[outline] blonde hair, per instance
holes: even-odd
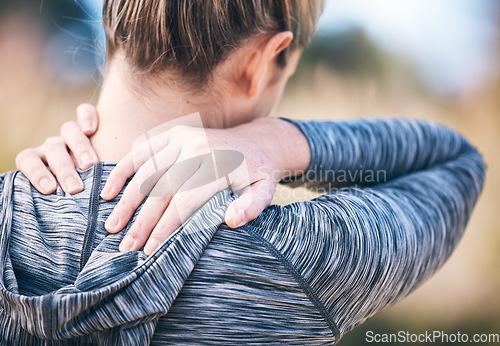
[[[241,45],[245,40],[259,33],[275,33],[290,30],[294,36],[292,43],[278,58],[278,63],[284,66],[291,51],[299,47],[305,47],[309,42],[314,31],[323,8],[323,0],[104,0],[103,16],[107,39],[107,54],[109,60],[117,50],[123,51],[130,66],[143,73],[150,73],[164,70],[168,68],[173,69],[189,82],[199,85],[204,84],[218,64],[224,60],[230,52]]]

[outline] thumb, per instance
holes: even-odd
[[[243,189],[241,195],[229,205],[225,215],[225,221],[228,226],[232,228],[237,228],[242,226],[258,217],[266,207],[270,205],[274,194],[275,184],[267,180],[261,180]]]

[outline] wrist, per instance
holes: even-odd
[[[311,159],[311,151],[309,142],[303,132],[292,122],[277,118],[259,118],[252,121],[264,138],[264,140],[258,143],[271,159],[277,170],[275,177],[280,181],[286,178],[290,178],[302,175],[308,169]]]

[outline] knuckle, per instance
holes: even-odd
[[[137,218],[134,223],[134,225],[129,232],[130,233],[131,231],[133,235],[138,235],[143,234],[145,233],[144,224],[143,220],[141,218]]]
[[[190,147],[191,147],[193,151],[198,152],[206,148],[207,148],[207,144],[206,140],[203,139],[205,138],[196,137],[196,138],[190,141]]]
[[[184,125],[176,125],[166,132],[172,132],[170,133],[174,134],[186,131],[188,128],[188,126]]]
[[[155,202],[162,206],[168,205],[171,200],[171,199],[168,193],[158,193],[157,196],[153,197]]]
[[[125,217],[135,210],[135,206],[131,203],[131,199],[129,198],[122,198],[113,212],[122,217]]]
[[[172,199],[172,203],[178,208],[182,208],[182,207],[190,204],[191,202],[192,204],[193,199],[189,191],[185,191],[185,192],[175,194],[173,198]]]
[[[135,222],[132,227],[131,227],[127,233],[127,235],[132,236],[135,240],[143,238],[143,233],[144,235],[143,229],[141,225],[138,221],[135,221]]]
[[[19,165],[19,163],[23,163],[23,161],[30,157],[32,157],[34,153],[36,156],[35,150],[31,148],[21,151],[16,157],[16,164]]]
[[[58,178],[66,180],[66,179],[75,175],[73,174],[74,167],[68,165],[63,163],[55,162],[50,165],[50,168],[55,172],[58,177]]]
[[[158,225],[153,233],[152,232],[148,240],[154,240],[161,244],[164,240],[165,241],[168,236],[168,230],[166,226],[164,225]]]
[[[73,151],[77,154],[82,152],[86,150],[87,148],[87,144],[84,140],[78,139],[76,139],[74,144],[72,148]]]
[[[135,176],[138,182],[142,183],[149,178],[159,172],[157,172],[153,163],[149,161],[148,161],[140,167],[137,171]]]
[[[167,135],[174,141],[180,141],[184,142],[187,138],[191,139],[191,140],[196,138],[196,130],[198,129],[185,125],[176,125],[167,131]]]
[[[142,220],[137,219],[134,223],[133,229],[132,229],[128,232],[132,235],[138,240],[142,242],[146,241],[148,237],[149,237],[152,231],[152,229],[147,229],[147,224]]]
[[[149,146],[146,144],[140,144],[142,145],[134,146],[132,149],[130,153],[134,162],[140,163],[141,162],[148,159],[152,156],[149,150]]]
[[[63,143],[62,139],[58,136],[54,136],[46,139],[43,146],[48,150],[54,149],[54,148],[62,145]]]
[[[67,121],[69,122],[65,122],[61,127],[61,134],[63,134],[67,133],[71,131],[75,128],[76,123],[73,121]]]

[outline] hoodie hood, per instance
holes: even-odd
[[[100,189],[113,166],[100,163],[86,171],[80,172],[86,188],[79,198],[67,195],[59,189],[55,194],[48,196],[37,194],[23,175],[16,172],[5,174],[1,199],[0,278],[0,330],[3,344],[45,344],[49,340],[67,342],[71,344],[88,344],[117,345],[141,343],[148,344],[154,333],[157,319],[166,314],[199,258],[224,219],[228,204],[237,197],[229,190],[219,192],[197,211],[149,258],[141,251],[122,253],[118,252],[118,245],[128,229],[115,234],[107,234],[104,228],[104,222],[117,201],[107,203],[99,198]],[[58,272],[57,267],[66,272],[63,279],[54,279]],[[68,251],[73,246],[82,251]],[[44,272],[48,274],[43,281]]]

